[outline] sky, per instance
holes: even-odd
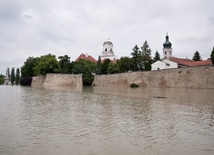
[[[195,52],[199,51],[201,58],[205,60],[210,57],[211,52],[214,45],[214,0],[110,0],[18,0],[0,0],[0,74],[5,74],[8,67],[11,69],[13,67],[17,68],[22,66],[28,57],[37,57],[51,53],[58,56],[68,55],[73,62],[81,53],[87,53],[97,59],[102,54],[103,44],[109,37],[114,46],[113,50],[118,59],[122,56],[129,56],[134,46],[141,47],[146,39],[152,51],[152,57],[157,50],[162,57],[163,44],[165,41],[166,32],[169,36],[169,40],[172,44],[173,56],[192,59]]]

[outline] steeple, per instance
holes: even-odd
[[[101,60],[108,59],[112,60],[117,58],[116,57],[114,54],[113,49],[113,44],[108,37],[108,40],[103,43],[103,49],[101,57]]]
[[[172,46],[171,42],[169,41],[169,37],[167,32],[166,36],[166,40],[163,44],[163,58],[167,58],[172,57],[172,50],[171,46]]]
[[[169,43],[169,37],[167,32],[166,36],[166,40],[163,45],[164,48],[171,48],[172,45],[170,41]]]

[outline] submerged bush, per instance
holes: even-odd
[[[130,86],[130,88],[138,88],[139,86],[139,85],[135,83],[131,83]]]

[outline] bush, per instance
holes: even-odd
[[[20,83],[21,85],[30,86],[32,81],[32,77],[25,77],[20,79]]]
[[[130,86],[130,88],[138,88],[139,86],[139,85],[135,83],[131,83]]]

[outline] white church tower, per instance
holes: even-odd
[[[103,43],[103,49],[101,57],[101,60],[109,59],[112,60],[116,59],[116,55],[115,57],[113,50],[113,46],[112,42],[110,42],[109,40]]]
[[[169,42],[169,37],[167,32],[166,39],[166,40],[163,45],[163,58],[167,58],[172,57],[172,50],[171,46],[172,46],[171,42]]]

